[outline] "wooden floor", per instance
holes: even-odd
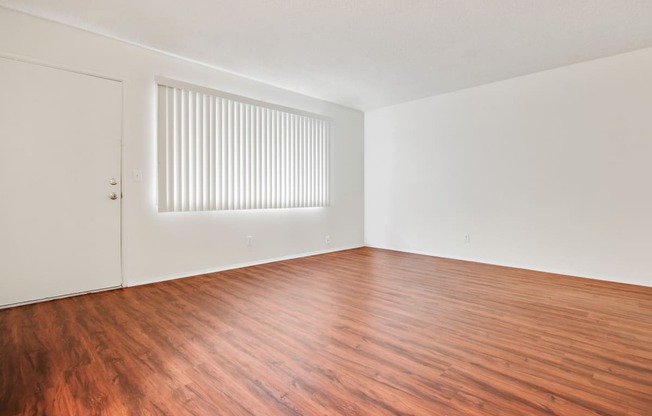
[[[400,415],[652,415],[652,288],[646,288],[365,248],[137,287],[0,310],[0,415]]]

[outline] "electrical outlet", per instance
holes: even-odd
[[[253,246],[253,241],[254,237],[252,236],[247,236],[246,239],[246,245],[248,248],[252,248]]]
[[[326,235],[325,238],[325,243],[326,245],[330,245],[331,241],[331,239],[330,235]]]
[[[464,240],[466,244],[470,244],[471,242],[471,238],[470,234],[466,234],[464,238]]]

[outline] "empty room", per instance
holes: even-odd
[[[0,415],[213,415],[652,416],[652,2],[647,0],[186,0],[0,0]]]

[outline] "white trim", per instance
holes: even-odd
[[[212,273],[271,263],[282,261],[295,259],[348,250],[364,247],[363,245],[357,245],[353,246],[347,246],[333,249],[321,250],[291,255],[268,259],[259,260],[215,268],[200,270],[184,273],[163,276],[159,278],[148,279],[145,281],[134,284],[128,284],[124,282],[122,286],[115,286],[93,290],[37,299],[9,304],[4,305],[0,305],[0,310],[8,308],[21,306],[43,302],[53,300],[61,299],[83,295],[130,287],[136,287],[166,281],[179,279]]]
[[[78,69],[58,64],[54,64],[43,60],[30,57],[23,55],[15,54],[3,51],[0,51],[0,58],[3,58],[26,63],[55,69],[78,74],[109,80],[123,84],[124,80],[118,77],[100,73],[94,71],[83,69]]]
[[[267,81],[212,64],[147,45],[132,41],[112,35],[95,31],[68,23],[63,22],[47,17],[4,5],[0,5],[0,10],[4,9],[10,12],[23,15],[68,28],[126,44],[133,47],[139,48],[168,57],[221,72],[233,76],[267,86],[270,86],[290,93],[299,95],[310,99],[329,103],[340,108],[356,111],[360,113],[365,113],[362,109],[343,104],[323,98],[319,98],[285,86]]]
[[[55,296],[36,299],[27,301],[12,303],[10,304],[0,305],[0,310],[15,307],[44,302],[54,300],[61,299],[78,296],[94,293],[103,292],[118,289],[120,289],[124,286],[112,286],[110,287],[95,289],[91,290],[66,294]]]
[[[614,277],[600,277],[592,276],[561,270],[533,268],[529,266],[516,264],[495,263],[484,260],[465,257],[453,257],[449,255],[445,255],[416,250],[409,250],[393,248],[376,245],[365,244],[366,247],[398,252],[439,258],[443,259],[461,261],[486,265],[502,267],[536,272],[581,279],[621,284],[644,287],[652,287],[652,281],[641,282],[628,279],[618,279]]]
[[[186,272],[162,276],[157,278],[145,279],[144,281],[132,284],[127,283],[125,287],[134,287],[166,281],[173,280],[219,272],[266,264],[282,261],[295,259],[348,250],[364,247],[364,245],[355,245],[353,246],[348,246],[331,249],[321,250],[311,252],[307,252],[274,258],[264,259],[207,269]]]
[[[121,116],[120,120],[121,124],[120,133],[120,156],[119,160],[120,194],[120,216],[119,220],[120,234],[120,266],[121,282],[120,287],[125,287],[125,268],[124,241],[125,237],[124,224],[124,200],[125,176],[123,171],[124,163],[124,155],[125,119],[125,86],[124,82],[121,82]]]

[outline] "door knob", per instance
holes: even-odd
[[[119,196],[115,193],[113,192],[109,194],[109,198],[112,200],[116,200],[118,197]]]
[[[117,185],[117,180],[115,178],[111,178],[109,181],[109,184],[112,185]]]

